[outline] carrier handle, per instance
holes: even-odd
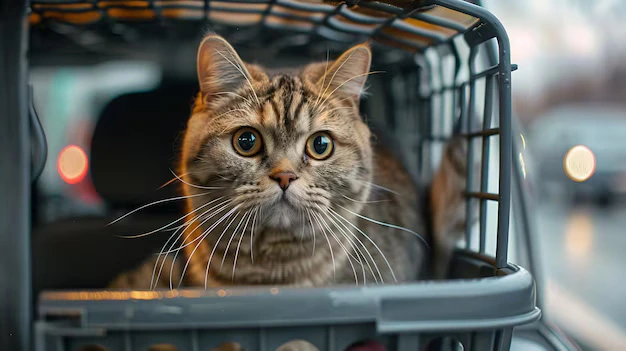
[[[47,161],[48,151],[47,141],[45,133],[34,105],[34,93],[32,84],[28,84],[28,106],[31,140],[31,182],[35,182],[43,172]]]

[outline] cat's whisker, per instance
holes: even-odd
[[[400,193],[396,191],[380,185],[373,183],[373,182],[355,179],[355,181],[358,181],[366,184],[378,189],[392,193],[396,195],[401,196],[401,194]]]
[[[188,182],[183,179],[172,170],[170,168],[170,171],[178,180],[187,185],[194,188],[203,189],[215,190],[224,189],[224,187],[212,187],[202,186],[194,184]]]
[[[233,126],[238,125],[236,124],[239,123],[234,120],[232,121],[222,129],[222,133],[225,133],[233,128]],[[236,111],[241,111],[245,113],[249,113],[249,111],[244,109],[233,109],[229,111],[229,112],[221,114],[214,119],[217,120],[217,118],[221,117],[229,113]]]
[[[341,69],[344,65],[346,62],[350,61],[350,59],[354,53],[355,52],[351,52],[350,54],[341,64],[335,71],[330,79],[328,84],[324,89],[324,91],[319,95],[324,96],[332,84],[333,81],[337,73],[341,71]],[[324,103],[322,102],[319,103],[315,105],[315,108]],[[326,74],[325,72],[324,77],[325,79]],[[326,99],[322,100],[326,102]]]
[[[220,175],[219,174],[216,176],[223,180],[231,182],[235,181],[229,178],[224,177],[226,176]]]
[[[385,202],[389,202],[391,200],[385,199],[387,200],[380,200],[364,201],[356,200],[349,197],[343,194],[339,193],[342,197],[346,198],[346,199],[356,203],[363,204],[372,204]]]
[[[233,268],[232,272],[231,281],[234,282],[236,268],[239,250],[240,250],[241,243],[246,233],[246,230],[251,217],[252,217],[252,211],[254,210],[250,210],[250,214],[247,219],[245,224],[244,225],[240,238],[236,249],[233,264]],[[258,206],[255,210],[255,214],[257,210],[258,212]]]
[[[313,257],[315,253],[316,243],[316,235],[311,217],[311,213],[309,209],[307,209],[307,213],[311,229],[311,233],[313,237],[313,241],[312,256]]]
[[[175,201],[180,200],[202,196],[206,196],[212,192],[206,192],[204,193],[184,196],[180,196],[166,199],[158,200],[142,206],[136,209],[131,211],[120,217],[107,224],[107,226],[114,224],[131,215],[145,208],[159,204]]]
[[[370,71],[372,72],[368,72],[356,75],[348,79],[347,79],[339,85],[323,100],[321,104],[323,105],[334,93],[342,87],[348,82],[360,77],[372,75],[372,74],[385,73],[384,71]]]
[[[215,121],[224,116],[232,114],[235,112],[240,112],[244,113],[244,114],[248,112],[248,110],[240,108],[234,108],[220,114],[214,117],[211,118]],[[229,127],[225,127],[222,132],[224,132],[229,129]],[[231,122],[231,124],[229,126],[233,124]]]
[[[306,228],[304,224],[306,221],[305,215],[303,210],[299,208],[298,211],[301,217],[302,229],[300,241],[300,244],[302,247],[305,235],[305,230]]]
[[[255,213],[252,224],[250,240],[250,249],[251,261],[253,265],[254,263],[254,259],[253,248],[254,246],[253,239],[256,228],[257,221],[257,217],[259,213],[259,207],[257,207],[257,209],[255,212]]]
[[[152,231],[140,234],[128,236],[120,236],[118,237],[131,239],[136,238],[144,237],[161,231],[180,221],[207,206],[225,197],[221,197],[217,198],[203,205],[181,217],[172,222],[169,223],[157,229],[153,230]],[[175,228],[181,228],[179,227],[181,226],[177,227]]]
[[[210,95],[233,95],[240,98],[244,100],[248,103],[250,104],[251,102],[249,99],[241,95],[234,92],[215,92],[207,94]]]
[[[319,227],[322,229],[322,233],[326,239],[329,249],[331,256],[332,263],[333,267],[333,280],[336,281],[336,266],[332,246],[328,237],[320,222],[318,217],[314,211],[313,214],[313,218],[315,218],[317,222]]]
[[[228,254],[228,251],[232,242],[232,241],[237,234],[239,229],[250,212],[250,209],[243,214],[243,215],[240,221],[233,231],[233,233],[230,238],[222,256],[222,259],[220,267],[220,272],[223,267],[226,258]]]
[[[338,240],[338,238],[334,232],[332,230],[325,219],[321,215],[317,215],[323,226],[324,227],[328,230],[328,233],[332,236],[338,241],[338,245],[339,245],[343,248],[347,255],[348,255],[354,259],[357,260],[357,259],[352,253],[347,250],[345,246],[342,242]],[[320,207],[320,213],[324,213],[322,209]],[[314,211],[314,215],[316,214]]]
[[[163,256],[163,260],[159,266],[159,264],[162,254],[171,240],[177,235],[177,233],[193,223],[197,217],[195,217],[187,221],[177,228],[168,239],[162,247],[157,257],[157,259],[153,268],[151,279],[150,289],[152,290],[157,287],[158,282],[158,278],[160,278],[160,274],[167,258],[167,255]],[[180,233],[172,243],[172,247],[180,239],[182,232]],[[159,274],[155,282],[156,270],[160,266]],[[205,211],[210,211],[210,209]]]
[[[330,211],[334,213],[340,218],[344,221],[351,226],[366,238],[377,250],[387,265],[391,273],[395,283],[396,281],[397,283],[397,279],[393,270],[389,262],[386,257],[382,251],[374,241],[365,233],[355,225],[347,219],[337,212],[335,211],[331,208],[329,208]],[[382,280],[382,274],[381,276],[381,282]]]
[[[340,234],[349,242],[352,249],[355,253],[357,257],[362,269],[363,279],[363,285],[366,286],[367,282],[365,267],[363,264],[363,258],[365,261],[373,275],[376,280],[376,277],[373,272],[370,265],[365,256],[358,246],[354,242],[346,232],[341,228],[337,222],[337,220],[331,217],[328,212],[322,211],[322,212],[331,223],[338,229]],[[358,286],[358,281],[357,284]]]
[[[240,205],[237,205],[222,216],[219,220],[214,223],[206,230],[191,242],[184,245],[184,247],[189,246],[193,242],[198,241],[198,242],[190,254],[189,254],[181,275],[181,279],[178,286],[179,289],[182,282],[191,259],[198,248],[203,241],[206,236],[210,234],[213,229],[214,229],[225,220],[228,218],[238,209]],[[180,248],[176,253],[175,258],[177,257],[176,255],[180,252]],[[201,227],[201,224],[193,230]],[[190,237],[191,234],[186,237]]]
[[[181,228],[182,230],[179,234],[175,241],[174,240],[166,252],[159,252],[159,256],[164,255],[164,259],[157,275],[156,281],[159,280],[162,273],[165,262],[165,258],[171,253],[175,253],[172,262],[172,266],[170,270],[170,278],[169,276],[170,289],[173,289],[172,282],[174,265],[178,257],[180,251],[187,245],[183,245],[188,239],[197,229],[201,227],[203,223],[207,221],[211,218],[220,213],[233,201],[231,200],[227,200],[220,203],[205,211],[202,215],[194,217],[185,227]],[[212,211],[217,208],[219,208],[207,217],[205,221],[196,226],[191,232],[186,235],[182,242],[183,247],[179,249],[173,250],[173,248],[183,235],[188,228],[190,228],[193,223],[200,220],[202,216]],[[182,283],[182,276],[181,281]]]
[[[355,279],[355,284],[358,285],[358,276],[356,272],[356,270],[353,263],[352,262],[351,258],[355,260],[356,261],[358,260],[345,246],[339,239],[332,230],[329,226],[325,219],[321,215],[317,215],[326,229],[328,230],[328,232],[335,240],[340,247],[348,257],[347,259],[353,271],[353,272]],[[361,264],[362,266],[362,261]]]
[[[339,107],[335,108],[325,111],[325,113],[329,114],[336,111],[343,110],[347,110],[345,109],[351,110],[355,108],[351,106],[342,106],[344,107]]]
[[[209,257],[205,274],[205,289],[209,288],[208,287],[208,278],[210,269],[210,265],[214,254],[219,245],[219,243],[224,235],[232,224],[237,218],[239,216],[239,212],[237,212],[233,218],[226,226],[218,238],[216,242],[213,246],[213,248]],[[236,210],[242,205],[237,205],[232,211]],[[193,251],[191,256],[190,254],[190,258],[193,254]],[[225,252],[224,255],[226,254]]]
[[[162,247],[153,268],[152,276],[151,277],[150,290],[154,290],[156,287],[158,283],[158,277],[156,281],[155,280],[157,268],[158,266],[163,267],[167,258],[167,256],[163,256],[163,262],[159,265],[162,253],[165,249],[170,241],[177,235],[179,229],[177,229],[168,239]],[[180,234],[178,238],[174,240],[174,244],[179,238]],[[160,273],[159,276],[160,278]]]
[[[159,190],[163,188],[176,181],[178,179],[175,177],[171,179],[156,189]],[[189,174],[189,172],[182,175],[180,176],[183,176]]]
[[[249,87],[250,87],[259,107],[261,106],[261,105],[260,101],[252,84],[247,75],[244,74],[244,67],[242,67],[242,62],[238,60],[237,61],[236,55],[232,52],[230,52],[231,57],[235,63],[238,68],[239,66],[239,70],[246,79],[248,83]]]
[[[253,95],[254,95],[258,105],[260,106],[261,104],[259,99],[249,78],[242,68],[237,64],[236,64],[225,56],[223,53],[218,50],[215,51],[221,56],[228,62],[237,70],[239,71],[246,80],[248,84],[252,91]],[[233,61],[237,61],[232,52],[231,51],[231,56],[233,56]]]
[[[175,259],[180,251],[184,248],[191,245],[193,242],[198,241],[192,252],[189,256],[186,263],[185,268],[181,275],[181,279],[178,286],[179,288],[182,283],[186,269],[193,255],[203,241],[212,231],[214,229],[225,220],[231,216],[232,214],[240,205],[237,205],[236,207],[230,210],[217,221],[213,224],[199,236],[190,242],[182,246],[176,253],[174,259]],[[195,228],[192,232],[201,227],[203,223],[209,220],[213,215],[204,221]],[[192,234],[190,233],[183,242],[187,240],[190,236]],[[221,208],[216,214],[222,211]],[[171,285],[171,278],[170,283]]]
[[[191,245],[200,239],[202,235],[200,235],[191,241],[187,242],[191,235],[204,225],[207,222],[228,207],[232,200],[227,200],[215,206],[211,209],[222,206],[213,213],[209,215],[205,218],[200,218],[206,214],[204,214],[194,219],[195,220],[201,220],[200,224],[199,224],[190,232],[185,237],[183,241],[184,245],[182,245],[176,249],[171,249],[163,254],[178,253],[186,247]]]
[[[174,232],[170,238],[163,246],[157,258],[158,263],[159,258],[164,255],[164,259],[160,266],[156,281],[160,278],[166,259],[170,252],[175,252],[172,249],[180,239],[184,233],[184,231],[188,228],[195,222],[208,213],[221,206],[224,206],[212,214],[209,218],[216,215],[222,211],[232,200],[228,199],[210,208],[203,212],[200,216],[196,216],[190,220]],[[180,229],[180,232],[177,238],[173,241],[168,250],[169,251],[164,252],[165,248],[169,242]],[[171,287],[171,282],[173,271],[173,265],[170,274],[170,289]],[[174,263],[176,261],[178,254],[177,250],[173,260]],[[153,279],[154,277],[155,271],[153,271]],[[185,240],[188,238],[186,236]],[[156,270],[156,264],[155,267]]]
[[[375,220],[365,216],[361,215],[350,210],[342,206],[338,205],[337,206],[354,215],[360,218],[373,223],[383,226],[400,230],[414,235],[419,238],[428,249],[430,249],[430,246],[422,236],[416,232],[407,228]]]
[[[326,78],[329,60],[329,50],[327,50],[326,63],[324,73],[322,77],[322,82],[321,86],[324,87]],[[322,95],[320,94],[318,94],[318,96],[314,105],[315,107],[316,109],[317,107]]]
[[[375,260],[365,245],[356,234],[355,234],[332,212],[328,210],[328,212],[335,220],[334,222],[341,225],[363,248],[374,265],[379,276],[381,280],[381,283],[384,283],[381,272],[380,271]],[[378,283],[378,278],[374,272],[369,262],[366,257],[361,250],[357,244],[356,246],[357,250],[364,259],[369,268],[376,283]]]

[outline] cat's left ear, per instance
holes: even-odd
[[[203,94],[209,95],[227,93],[231,93],[241,87],[254,81],[254,77],[248,69],[235,50],[226,40],[217,35],[208,35],[201,43],[198,51],[197,60],[197,72],[201,90]]]
[[[322,96],[337,95],[350,98],[357,103],[361,95],[370,70],[372,54],[369,45],[365,44],[360,44],[349,49],[333,62],[327,64],[323,63],[318,63],[311,65],[305,70],[305,74],[311,82],[314,82],[319,92]]]

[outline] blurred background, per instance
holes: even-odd
[[[623,196],[626,191],[626,48],[623,44],[626,37],[626,2],[621,0],[554,0],[504,1],[490,0],[483,2],[503,23],[510,37],[512,61],[521,67],[513,75],[514,112],[523,126],[525,143],[534,167],[528,173],[533,174],[537,186],[535,211],[537,215],[536,232],[544,270],[546,315],[588,348],[595,350],[626,350],[626,282],[625,278],[626,220]],[[596,161],[595,173],[585,182],[574,182],[564,173],[563,160],[568,150],[577,145],[585,145],[594,153]]]
[[[513,75],[514,113],[521,122],[526,172],[536,183],[535,195],[536,234],[545,281],[546,316],[571,335],[586,348],[593,350],[626,350],[626,261],[624,253],[626,249],[626,215],[623,197],[626,192],[626,44],[626,0],[542,0],[512,1],[490,0],[483,2],[503,23],[509,34],[512,47],[512,62],[520,66]],[[39,66],[32,68],[31,77],[35,90],[35,102],[48,138],[49,149],[48,162],[37,188],[34,215],[38,222],[50,222],[74,215],[98,215],[108,212],[105,203],[95,190],[88,171],[91,139],[102,110],[113,99],[129,92],[148,91],[160,86],[164,73],[153,62],[117,61],[91,65]],[[584,181],[573,181],[565,174],[563,163],[566,152],[576,145],[585,145],[595,155],[595,172]],[[193,65],[184,71],[193,75]]]

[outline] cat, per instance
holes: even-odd
[[[459,136],[448,143],[441,163],[428,187],[418,188],[396,157],[380,142],[374,143],[372,133],[360,115],[359,104],[370,69],[372,53],[368,44],[355,45],[335,60],[309,64],[296,74],[269,74],[260,66],[243,62],[232,46],[220,36],[211,34],[204,38],[198,50],[197,67],[200,89],[185,131],[177,178],[181,182],[188,212],[179,250],[153,257],[136,269],[118,276],[109,287],[142,289],[157,288],[274,285],[309,287],[336,285],[363,285],[404,282],[427,278],[446,278],[455,244],[461,237],[465,223],[466,159],[466,141]]]

